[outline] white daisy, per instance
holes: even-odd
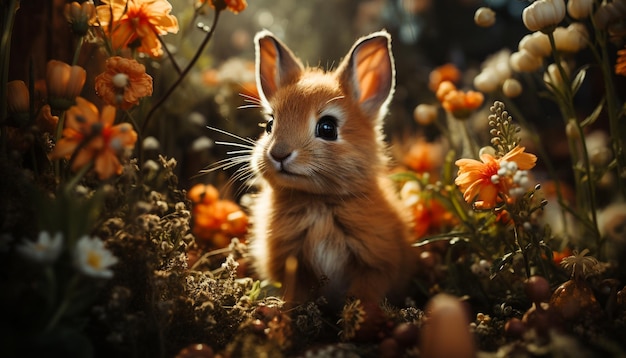
[[[118,260],[110,251],[105,248],[103,241],[96,237],[91,238],[87,236],[83,236],[77,242],[74,254],[75,262],[76,267],[84,274],[92,277],[103,278],[110,278],[113,276],[113,272],[110,267],[118,262]]]
[[[56,233],[52,238],[46,230],[39,233],[37,241],[34,241],[26,239],[15,249],[26,258],[35,262],[46,264],[54,262],[60,255],[63,245],[63,237],[62,233]]]

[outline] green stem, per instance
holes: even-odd
[[[536,148],[540,157],[546,168],[550,177],[553,178],[553,182],[555,187],[555,192],[559,203],[564,202],[564,199],[560,182],[555,168],[537,132],[536,128],[527,121],[517,106],[513,101],[508,101],[507,108],[514,114],[514,118],[525,128],[529,129],[528,133]],[[563,228],[567,228],[565,210],[560,210]]]
[[[58,119],[55,137],[55,143],[59,144],[59,141],[62,137],[62,133],[64,128],[65,116],[66,111],[63,111],[59,116],[59,121]],[[54,164],[55,170],[55,172],[57,179],[60,179],[61,174],[60,165],[60,160],[56,160]]]
[[[560,53],[557,49],[553,31],[548,36],[552,49],[552,54],[562,80],[563,85],[559,87],[563,91],[564,97],[564,102],[560,107],[564,116],[565,124],[573,123],[577,132],[580,142],[581,157],[585,174],[581,177],[575,167],[574,174],[578,185],[576,191],[577,195],[582,194],[586,194],[584,198],[580,198],[578,202],[580,208],[585,211],[585,218],[590,217],[595,229],[591,233],[594,237],[597,244],[599,244],[600,236],[597,223],[596,197],[594,180],[592,180],[592,171],[586,144],[584,133],[576,115],[573,99],[574,95],[572,89],[568,76],[561,63]],[[570,150],[573,154],[576,149],[572,138],[568,135],[568,141],[570,144]],[[583,190],[583,183],[585,183],[586,193]],[[576,161],[573,165],[576,166]]]
[[[155,36],[157,37],[161,44],[164,51],[168,56],[174,68],[179,76],[182,74],[182,71],[175,59],[173,55],[170,51],[167,45],[163,40],[161,36],[155,31]]]
[[[79,36],[78,41],[74,54],[72,62],[72,65],[77,65],[84,40],[84,36]]]
[[[74,289],[78,282],[80,277],[77,273],[70,281],[65,289],[64,296],[61,302],[49,321],[44,330],[44,333],[48,333],[56,326],[72,303],[72,299],[74,295]]]
[[[605,86],[604,85],[607,102],[607,113],[609,120],[609,126],[611,141],[617,164],[617,172],[618,178],[622,178],[622,175],[626,174],[626,153],[623,148],[624,140],[626,133],[620,133],[620,125],[619,121],[622,114],[622,111],[618,103],[616,94],[613,74],[613,70],[609,61],[610,58],[608,54],[607,43],[607,32],[597,27],[594,16],[591,16],[592,23],[595,35],[595,41],[600,49],[599,54],[595,46],[590,46],[595,57],[600,66]],[[618,189],[621,194],[622,199],[626,199],[626,185],[624,185],[624,180],[617,180]]]
[[[203,41],[196,52],[194,56],[189,63],[184,69],[178,78],[169,88],[163,96],[152,106],[145,119],[142,126],[142,131],[144,133],[155,113],[166,101],[174,91],[182,82],[198,60],[207,44],[214,34],[221,11],[217,8],[214,14],[213,22]],[[143,152],[141,145],[139,147],[139,160],[141,165]]]
[[[12,34],[15,18],[15,14],[19,5],[19,0],[10,0],[7,5],[0,5],[4,7],[3,11],[7,10],[2,16],[2,31],[0,43],[0,101],[6,101],[7,95],[7,87],[9,72],[10,54]],[[2,157],[7,155],[6,127],[1,126],[0,131],[0,144],[2,152],[1,153]],[[0,105],[0,124],[7,118],[7,105]]]
[[[89,170],[92,168],[93,164],[93,159],[91,162],[86,165],[83,166],[75,175],[66,185],[65,189],[67,193],[70,193],[71,189],[75,187]]]

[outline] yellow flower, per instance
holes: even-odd
[[[211,7],[215,8],[219,8],[221,9],[226,8],[236,14],[244,10],[247,6],[247,0],[198,0],[197,2],[198,6],[202,6],[203,4],[208,3]]]
[[[463,193],[464,200],[469,203],[474,202],[475,208],[486,209],[492,208],[497,204],[501,202],[503,197],[510,198],[515,193],[511,193],[511,189],[523,187],[524,183],[521,182],[523,175],[517,173],[528,170],[534,167],[537,159],[535,155],[524,152],[525,147],[517,147],[498,159],[488,153],[483,153],[480,157],[481,161],[470,159],[459,159],[455,163],[459,168],[458,174],[455,183]]]
[[[522,17],[524,25],[531,31],[551,31],[564,19],[566,10],[565,4],[564,0],[537,0],[523,10]]]
[[[69,158],[74,156],[71,169],[75,171],[89,164],[93,161],[95,165],[95,170],[101,180],[106,179],[115,174],[121,174],[123,169],[118,157],[123,154],[125,150],[131,150],[134,146],[138,136],[130,124],[124,123],[117,125],[113,125],[115,118],[115,108],[111,106],[105,106],[100,114],[97,108],[90,102],[78,96],[76,105],[67,110],[63,137],[59,140],[54,149],[50,154],[50,159]]]
[[[86,1],[81,4],[77,2],[67,3],[64,9],[64,14],[67,20],[70,24],[73,32],[80,36],[85,36],[90,26],[94,25],[96,21],[96,12],[94,3],[91,1]]]
[[[46,84],[49,103],[54,109],[65,110],[74,104],[74,100],[81,92],[86,80],[86,72],[81,66],[71,66],[63,62],[55,60],[50,60],[47,65],[46,78]]]
[[[95,86],[96,92],[107,104],[116,106],[122,109],[126,110],[138,104],[140,98],[152,95],[153,87],[152,77],[145,73],[145,66],[132,59],[128,59],[117,56],[109,58],[106,62],[106,71],[95,77]]]
[[[169,33],[177,33],[179,28],[176,17],[170,14],[172,7],[168,1],[164,0],[102,0],[103,5],[97,7],[98,18],[101,25],[107,29],[112,42],[112,47],[116,50],[127,48],[136,48],[138,52],[145,53],[153,57],[159,57],[162,53],[161,44],[157,36]]]
[[[618,57],[616,61],[615,70],[616,75],[626,76],[626,48],[625,48],[618,51],[617,52]]]

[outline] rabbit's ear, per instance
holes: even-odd
[[[278,88],[297,81],[303,71],[303,67],[301,63],[290,50],[269,31],[265,30],[258,33],[255,38],[256,50],[256,80],[259,93],[266,102],[271,98]]]
[[[347,92],[356,100],[367,115],[377,118],[382,114],[391,98],[395,84],[395,76],[394,61],[391,49],[391,36],[385,31],[380,31],[358,40],[350,51],[337,70],[340,82]]]

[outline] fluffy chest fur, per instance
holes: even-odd
[[[385,190],[374,190],[367,196],[357,196],[346,198],[328,197],[291,192],[279,192],[267,187],[257,197],[252,211],[253,237],[251,250],[257,272],[262,276],[278,282],[295,282],[295,287],[284,288],[294,293],[293,299],[300,301],[322,295],[331,301],[339,302],[346,296],[357,296],[363,299],[380,300],[392,289],[400,287],[405,283],[411,271],[410,246],[407,240],[406,224],[400,212],[396,210]],[[297,271],[289,272],[285,264],[290,256],[298,261]]]

